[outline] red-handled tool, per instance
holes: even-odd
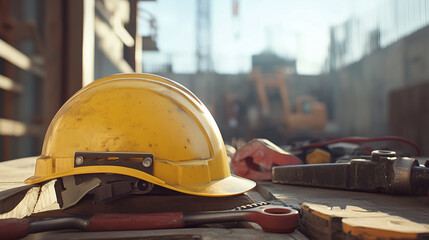
[[[164,229],[188,227],[204,224],[230,222],[238,222],[245,221],[257,223],[265,232],[286,233],[294,231],[298,224],[298,211],[290,208],[282,206],[267,205],[255,208],[235,211],[223,211],[192,213],[173,212],[167,213],[137,214],[97,214],[89,218],[79,218],[75,217],[50,219],[30,223],[27,219],[8,219],[0,220],[0,236],[4,239],[16,239],[24,237],[28,234],[47,231],[66,229],[78,229],[84,231],[114,231],[135,230]]]

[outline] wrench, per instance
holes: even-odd
[[[84,231],[113,231],[136,230],[164,229],[190,227],[203,224],[229,222],[239,222],[244,221],[257,223],[265,232],[282,233],[286,233],[294,231],[298,224],[298,211],[288,207],[272,205],[266,205],[255,208],[233,211],[219,211],[190,213],[176,212],[141,214],[96,214],[89,218],[69,217],[43,220],[30,223],[28,219],[19,219],[13,218],[0,220],[0,235],[4,239],[16,239],[24,237],[29,234],[33,233],[65,229],[76,229]]]

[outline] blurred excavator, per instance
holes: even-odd
[[[327,113],[325,104],[322,103],[310,96],[300,96],[296,99],[293,112],[289,102],[288,90],[287,92],[286,81],[287,77],[283,71],[277,70],[275,74],[270,76],[268,75],[263,75],[259,69],[253,69],[252,74],[252,80],[254,81],[258,96],[262,109],[262,116],[274,122],[276,121],[276,109],[273,108],[271,104],[267,93],[268,91],[268,86],[279,91],[281,102],[281,114],[282,120],[285,126],[285,134],[288,136],[293,136],[301,134],[305,132],[306,134],[314,137],[318,136],[322,133],[327,122]]]
[[[325,105],[314,98],[310,96],[300,96],[296,97],[295,104],[291,107],[288,91],[287,82],[292,74],[286,72],[292,72],[286,66],[288,64],[275,64],[282,63],[282,59],[273,54],[266,53],[253,56],[253,69],[251,74],[251,78],[255,86],[256,94],[258,97],[260,108],[259,119],[261,119],[263,127],[266,131],[268,123],[273,126],[280,125],[284,126],[283,135],[290,137],[317,137],[322,134],[327,123],[327,110]]]

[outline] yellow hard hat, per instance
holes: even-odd
[[[255,183],[247,179],[231,175],[225,148],[220,132],[212,116],[202,102],[186,88],[175,82],[159,76],[148,74],[119,74],[100,79],[84,87],[68,100],[57,113],[47,130],[41,155],[37,160],[34,176],[27,179],[24,183],[31,184],[72,175],[108,173],[130,176],[167,188],[184,193],[203,196],[226,196],[240,194],[253,188]]]

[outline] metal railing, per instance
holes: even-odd
[[[340,25],[331,27],[330,34],[330,44],[327,65],[327,70],[334,70],[359,60],[364,56],[371,53],[380,48],[383,48],[416,31],[423,28],[429,24],[429,0],[412,0],[408,1],[398,0],[385,0],[378,7],[362,15],[352,17]]]

